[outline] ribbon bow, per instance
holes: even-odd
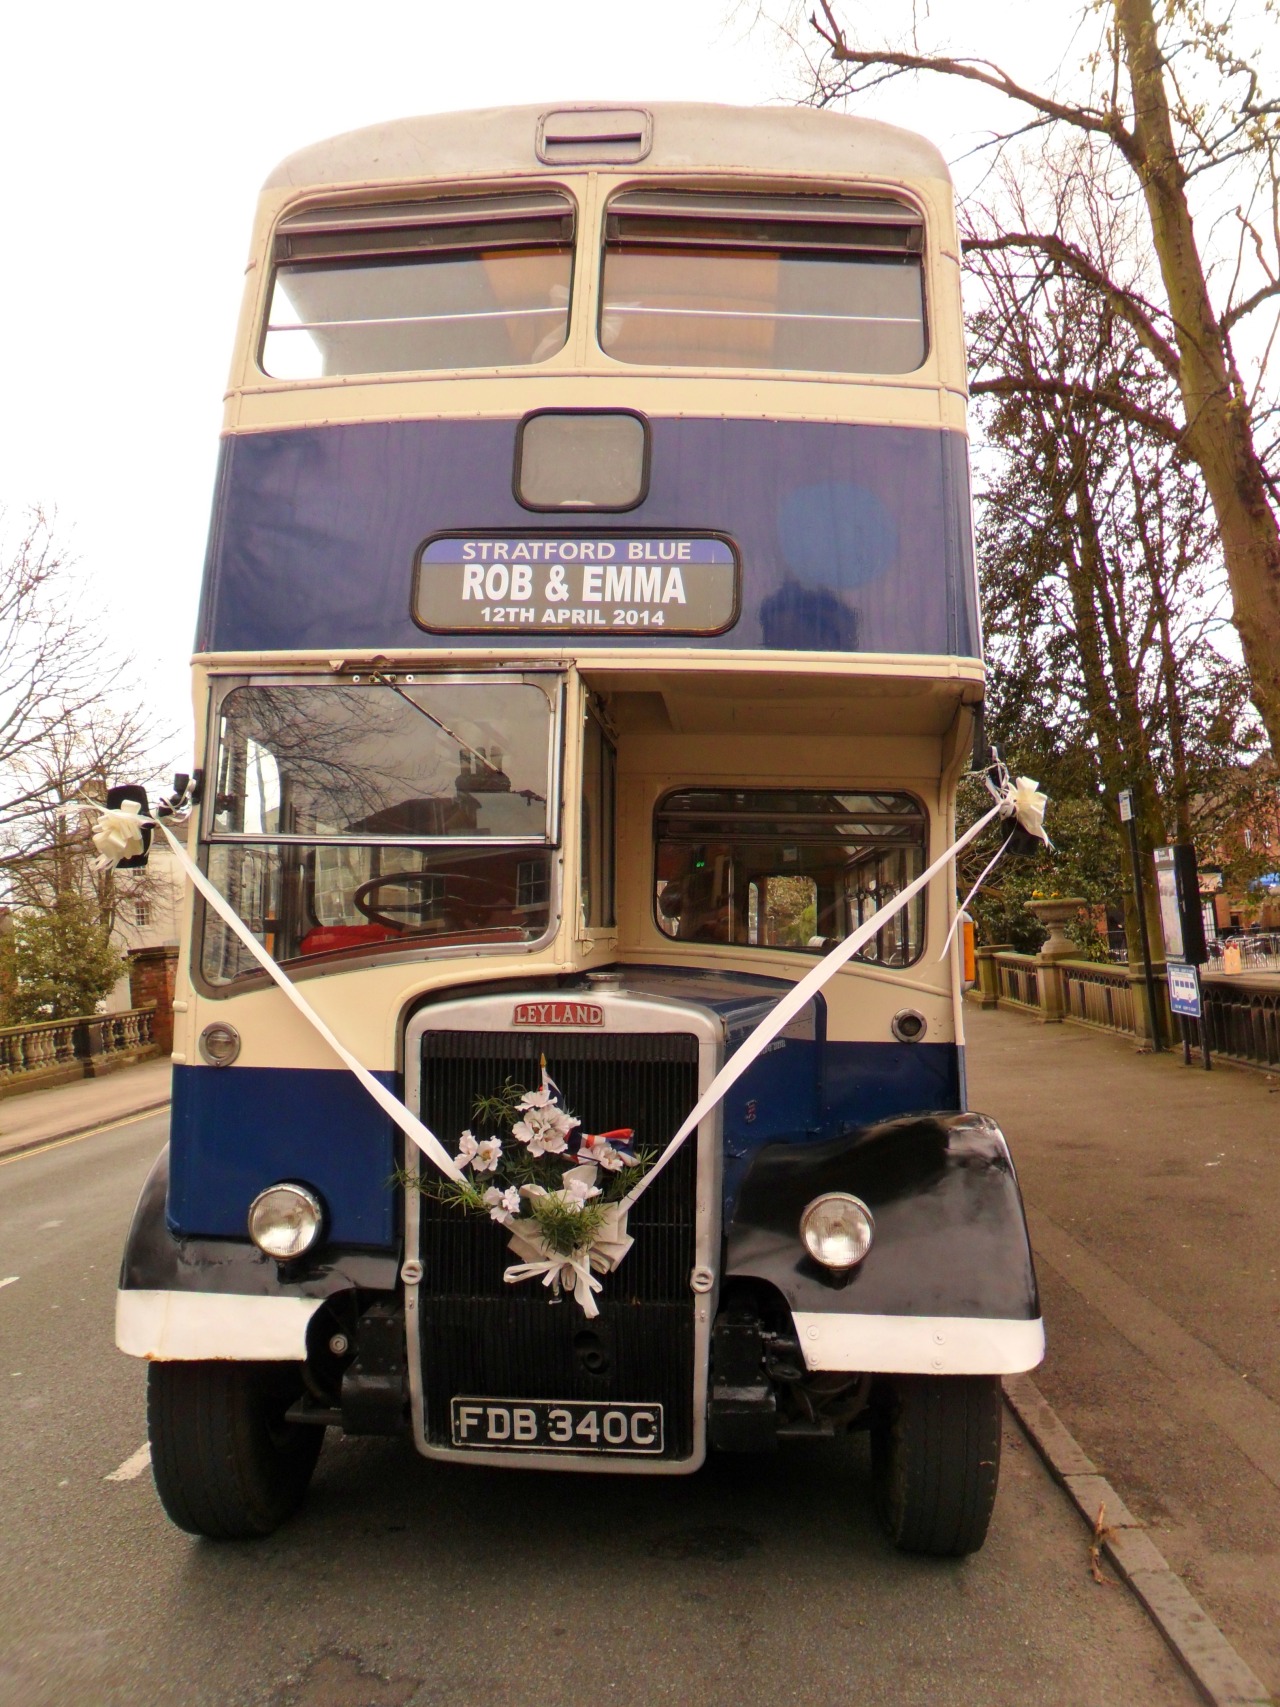
[[[1019,776],[1013,785],[1005,779],[1001,816],[1015,816],[1018,822],[1027,832],[1048,844],[1049,840],[1044,828],[1044,814],[1049,798],[1040,791],[1038,781],[1024,776]]]
[[[151,821],[143,816],[138,801],[126,801],[119,809],[101,809],[101,816],[91,838],[99,857],[93,861],[93,869],[103,871],[111,869],[121,860],[141,854],[144,850],[142,825]]]
[[[505,1269],[504,1280],[510,1285],[533,1279],[541,1279],[544,1286],[569,1289],[588,1320],[600,1314],[593,1295],[603,1289],[593,1273],[605,1274],[617,1268],[634,1242],[626,1230],[627,1206],[614,1202],[605,1209],[602,1221],[589,1246],[570,1255],[555,1251],[545,1243],[534,1217],[503,1218],[511,1233],[509,1249],[524,1260]]]

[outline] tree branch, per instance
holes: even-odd
[[[993,61],[881,50],[868,51],[851,48],[828,0],[818,0],[827,27],[813,13],[809,23],[827,43],[834,61],[868,70],[881,67],[901,73],[930,72],[947,75],[984,85],[1051,118],[1110,139],[1133,165],[1141,159],[1134,136],[1120,121],[1117,111],[1105,112],[1061,102],[1018,83]]]

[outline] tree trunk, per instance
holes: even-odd
[[[1280,760],[1280,527],[1269,503],[1246,398],[1229,373],[1223,334],[1212,308],[1185,191],[1185,177],[1176,153],[1152,0],[1115,0],[1115,16],[1131,84],[1138,172],[1144,189],[1155,247],[1175,329],[1179,361],[1178,379],[1187,419],[1186,448],[1202,471],[1218,524],[1234,607],[1234,621],[1252,684],[1252,698],[1267,731],[1273,754]]]

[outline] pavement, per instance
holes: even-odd
[[[0,1099],[0,1156],[30,1149],[165,1106],[169,1101],[172,1069],[169,1059],[158,1059],[122,1068],[106,1075]]]
[[[1280,1698],[1280,1077],[1226,1065],[1183,1067],[1180,1053],[1138,1054],[1131,1040],[1069,1024],[1045,1025],[1015,1012],[966,1010],[969,1104],[994,1116],[1006,1133],[1025,1196],[1045,1314],[1048,1353],[1033,1382],[1244,1661]]]

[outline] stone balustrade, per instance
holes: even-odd
[[[156,1038],[156,1009],[147,1007],[105,1014],[35,1022],[0,1028],[0,1097],[39,1087],[94,1076],[162,1053]]]

